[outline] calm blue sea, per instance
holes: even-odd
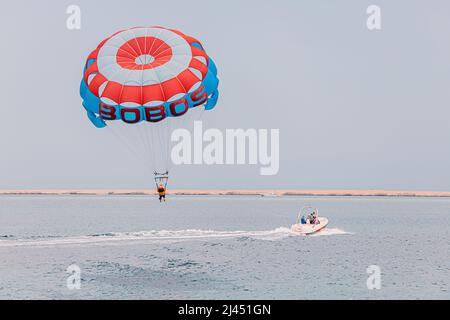
[[[169,196],[166,203],[161,204],[153,197],[139,196],[0,196],[0,299],[254,299],[450,299],[450,198],[329,197],[255,197]],[[330,224],[326,230],[314,236],[294,235],[289,228],[303,205],[318,206],[319,214],[329,218]],[[366,283],[369,276],[366,269],[373,264],[381,268],[380,289],[369,290]],[[77,265],[81,273],[80,289],[69,289],[67,267]]]

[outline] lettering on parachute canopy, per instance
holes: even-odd
[[[164,104],[156,106],[148,106],[124,107],[119,105],[113,106],[100,103],[99,112],[100,117],[105,120],[118,120],[120,119],[127,123],[133,124],[141,121],[158,122],[164,119],[168,116],[178,117],[183,115],[191,108],[204,104],[208,98],[204,87],[202,84],[197,90],[191,93],[186,97],[180,99],[169,103],[167,109]]]

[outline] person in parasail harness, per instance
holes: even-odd
[[[164,186],[161,181],[157,189],[157,191],[159,195],[159,201],[161,202],[163,198],[165,202],[165,194],[166,190]]]
[[[168,171],[164,172],[166,173],[161,173],[155,172],[155,180],[157,191],[159,196],[159,200],[161,203],[163,199],[165,203],[166,190],[167,188],[168,175]]]

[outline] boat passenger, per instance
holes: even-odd
[[[312,219],[310,221],[311,224],[319,224],[320,222],[318,218],[318,216],[316,212],[314,210],[312,214],[311,213]]]
[[[307,224],[307,219],[304,214],[301,218],[301,224]]]

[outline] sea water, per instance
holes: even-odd
[[[153,197],[145,196],[0,196],[0,299],[315,299],[450,299],[450,198],[328,197],[186,196],[168,196],[167,202],[161,203]],[[302,236],[289,231],[299,210],[303,205],[313,205],[319,209],[319,215],[327,217],[331,224],[315,236]],[[74,266],[80,271],[79,287],[67,286]],[[376,289],[368,284],[368,278],[373,277],[369,265],[378,268]]]

